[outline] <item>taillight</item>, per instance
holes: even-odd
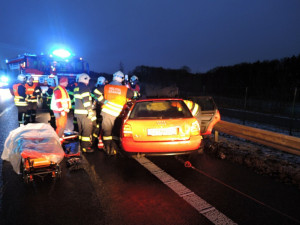
[[[200,127],[198,121],[194,121],[191,126],[191,135],[200,135]]]
[[[132,137],[132,129],[131,125],[127,124],[124,124],[123,129],[123,137]]]

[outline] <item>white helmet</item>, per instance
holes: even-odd
[[[27,79],[28,84],[29,83],[32,83],[34,80],[33,76],[29,76]]]
[[[132,77],[131,75],[130,81],[133,82],[138,80],[138,77],[134,75]]]
[[[101,76],[99,77],[98,77],[96,85],[105,85],[106,83],[106,78],[102,76]]]
[[[21,83],[22,81],[22,83],[26,81],[26,76],[22,74],[19,74],[17,78]]]
[[[138,82],[138,77],[134,75],[132,77],[131,75],[130,82],[132,86],[133,84],[133,86],[137,84]]]
[[[84,73],[83,73],[79,76],[78,81],[79,82],[81,82],[87,84],[89,82],[90,78],[88,74]]]
[[[124,75],[123,72],[119,71],[118,71],[114,73],[113,76],[113,80],[117,80],[115,79],[120,78],[123,80],[124,79]]]

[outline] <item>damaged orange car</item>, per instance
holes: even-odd
[[[129,108],[125,114],[121,131],[121,146],[124,151],[132,154],[171,155],[186,154],[194,152],[198,150],[200,146],[202,138],[200,130],[200,126],[196,118],[192,116],[192,114],[182,99],[150,99],[138,100]]]

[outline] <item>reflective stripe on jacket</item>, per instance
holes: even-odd
[[[19,83],[18,84],[14,84],[13,87],[14,101],[16,106],[28,106],[28,104],[25,99],[26,97],[25,90],[25,86],[23,84]],[[23,94],[19,93],[22,91],[20,90],[23,90]]]
[[[128,88],[125,86],[116,85],[107,84],[104,88],[104,97],[107,102],[103,105],[102,112],[104,112],[116,117],[120,114],[123,108],[127,101],[127,94]]]
[[[64,111],[69,112],[69,110],[71,107],[71,103],[69,95],[66,89],[63,87],[59,85],[54,89],[51,101],[51,108],[55,113]]]
[[[194,116],[198,115],[196,114],[200,112],[200,108],[198,104],[193,102],[193,101],[188,100],[184,100],[185,103],[189,109],[192,113],[193,117]]]
[[[95,87],[92,92],[92,96],[97,102],[101,102],[104,98],[102,91],[103,91],[104,87],[105,86],[98,86],[100,87]]]
[[[92,110],[92,99],[89,87],[83,83],[80,82],[77,87],[75,87],[73,92],[74,92],[75,105],[74,114],[87,115],[89,110]]]

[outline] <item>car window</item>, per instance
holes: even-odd
[[[154,101],[147,101],[137,102],[134,107],[129,117],[129,119],[157,119],[178,118],[191,118],[192,116],[191,112],[189,110],[182,100],[156,100]]]
[[[192,98],[191,100],[199,104],[201,108],[202,111],[212,111],[216,109],[216,106],[214,100],[213,101],[212,97],[194,97],[196,98]]]

